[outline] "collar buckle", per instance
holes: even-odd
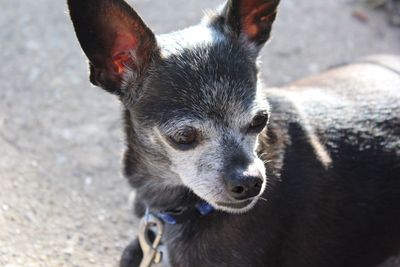
[[[143,258],[141,262],[139,267],[150,267],[154,264],[160,263],[162,259],[162,253],[157,249],[160,245],[162,236],[164,232],[164,226],[162,221],[158,217],[154,216],[147,211],[145,216],[142,219],[139,226],[139,243],[141,248],[143,252]],[[153,241],[151,241],[150,234],[151,232],[155,234],[155,237]]]
[[[202,201],[194,205],[194,206],[187,208],[179,209],[182,211],[178,213],[176,212],[162,211],[164,212],[156,212],[155,215],[160,219],[167,224],[173,225],[183,223],[186,221],[191,220],[198,217],[207,215],[215,210],[214,209],[208,202]]]

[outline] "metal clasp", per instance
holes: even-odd
[[[139,267],[150,267],[154,264],[160,263],[162,259],[162,255],[161,251],[157,251],[160,244],[163,233],[164,227],[163,222],[158,218],[153,215],[147,213],[146,211],[146,215],[142,219],[139,226],[139,243],[143,252],[143,258],[141,262]],[[156,234],[155,238],[153,242],[151,242],[150,235],[150,231]]]

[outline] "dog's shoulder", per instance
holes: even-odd
[[[400,111],[400,58],[393,56],[378,56],[361,60],[353,64],[346,65],[293,83],[284,87],[270,90],[266,90],[271,108],[271,117],[272,123],[278,124],[280,129],[287,129],[286,138],[297,141],[302,140],[312,146],[316,156],[326,165],[341,161],[341,168],[345,168],[346,163],[361,166],[366,170],[379,173],[382,168],[398,166],[399,159]]]

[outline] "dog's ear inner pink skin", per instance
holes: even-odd
[[[233,32],[239,36],[245,36],[248,41],[258,46],[262,45],[269,39],[272,25],[276,16],[277,7],[279,3],[279,0],[229,0],[225,8],[227,22]]]
[[[116,94],[120,94],[123,76],[127,68],[137,72],[138,76],[145,70],[151,60],[152,55],[157,52],[157,47],[155,37],[151,30],[147,27],[137,14],[126,2],[118,0],[68,0],[70,14],[77,36],[82,48],[89,60],[90,68],[91,72],[90,77],[92,83],[98,85],[111,92]]]

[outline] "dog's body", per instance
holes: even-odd
[[[190,209],[204,199],[217,210],[205,216],[192,216],[176,225],[166,224],[163,242],[167,246],[169,266],[297,266],[375,266],[390,256],[400,252],[400,105],[400,59],[395,57],[373,58],[300,81],[283,88],[262,90],[257,80],[256,58],[259,50],[268,38],[278,2],[274,0],[233,0],[198,26],[176,33],[155,37],[133,10],[120,0],[68,0],[71,16],[80,42],[90,61],[92,82],[119,96],[125,107],[125,127],[128,147],[125,154],[124,173],[137,191],[136,213],[142,217],[145,208],[152,212]],[[142,256],[136,240],[126,250],[120,265],[126,267],[138,266]]]

